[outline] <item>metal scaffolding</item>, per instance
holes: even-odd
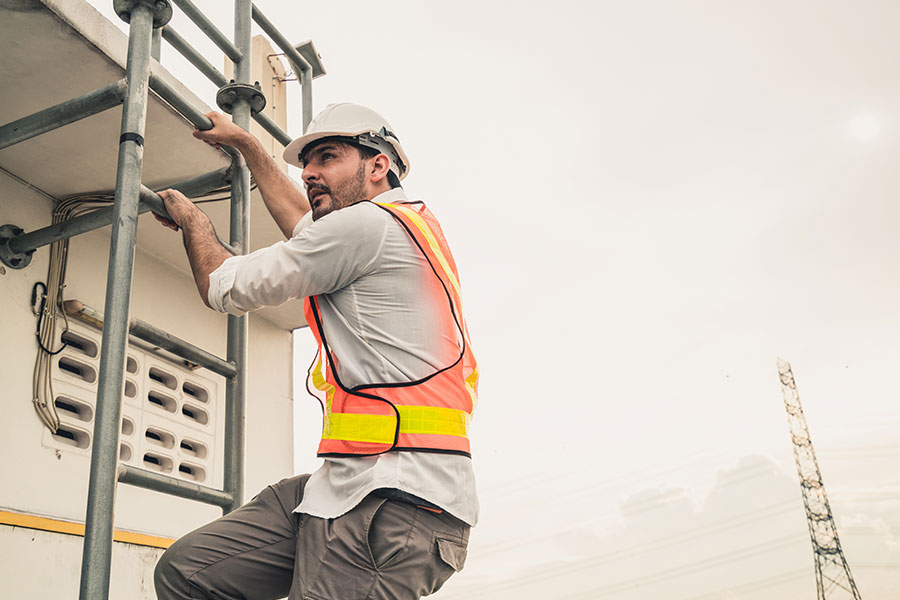
[[[151,58],[157,59],[163,38],[220,88],[216,103],[241,127],[249,130],[251,117],[284,146],[292,138],[259,110],[266,101],[257,87],[250,84],[252,20],[282,49],[302,84],[302,122],[304,132],[311,120],[313,67],[249,0],[234,0],[234,42],[227,39],[190,0],[170,0],[234,62],[234,81],[229,81],[167,24],[173,14],[169,0],[113,0],[115,12],[130,26],[125,78],[101,88],[0,127],[0,150],[119,105],[123,105],[114,206],[28,233],[13,225],[0,226],[0,261],[12,268],[25,268],[36,248],[112,224],[95,424],[94,428],[80,588],[80,600],[108,599],[116,485],[120,482],[218,506],[226,513],[243,503],[244,420],[248,328],[247,317],[227,316],[227,358],[221,359],[173,335],[129,317],[138,215],[150,210],[167,217],[162,198],[141,184],[144,135],[149,89],[161,97],[201,131],[213,127],[208,118],[159,76],[151,72]],[[125,355],[128,335],[148,341],[172,353],[226,377],[224,489],[219,490],[118,463],[118,454]],[[241,154],[226,148],[232,156],[231,166],[171,186],[191,197],[230,182],[231,190],[230,241],[222,244],[237,255],[249,251],[250,172]],[[317,75],[325,72],[316,64]]]

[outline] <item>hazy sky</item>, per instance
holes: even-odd
[[[483,519],[472,535],[468,565],[435,598],[789,600],[815,597],[813,559],[776,369],[776,355],[791,360],[846,555],[864,599],[893,599],[900,586],[900,239],[899,169],[900,5],[895,1],[519,2],[256,2],[293,42],[314,39],[329,72],[314,84],[315,111],[334,101],[369,104],[390,120],[412,161],[407,194],[427,202],[442,221],[459,263],[469,326],[482,371],[481,398],[473,428],[473,448]],[[311,470],[320,424],[318,404],[297,392],[297,471]],[[231,2],[194,0],[230,34]],[[173,23],[210,57],[220,55],[180,16]],[[313,347],[303,330],[297,341],[298,383]],[[184,75],[212,105],[213,87],[198,75]],[[300,135],[299,96],[294,87],[289,133]],[[162,62],[178,74],[187,73],[166,47]],[[109,15],[106,0],[92,2]]]

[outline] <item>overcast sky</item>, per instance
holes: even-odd
[[[292,42],[313,39],[329,72],[314,83],[315,112],[334,101],[368,104],[390,120],[412,161],[407,194],[426,201],[441,220],[459,262],[467,318],[481,369],[481,398],[471,435],[482,509],[464,572],[451,580],[435,598],[789,600],[815,597],[813,559],[775,363],[777,355],[791,361],[846,555],[863,598],[894,599],[900,586],[900,245],[899,220],[900,3],[889,0],[546,2],[256,2]],[[296,469],[310,471],[320,426],[319,407],[297,390]],[[231,2],[194,0],[230,35]],[[180,15],[173,23],[211,58],[220,54]],[[303,330],[297,340],[298,383],[314,348]],[[294,89],[289,132],[300,135],[299,94]],[[211,104],[214,89],[198,75],[185,75]],[[178,74],[185,73],[167,47],[162,62]],[[106,0],[91,0],[109,15]]]

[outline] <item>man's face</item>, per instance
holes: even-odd
[[[315,146],[305,153],[302,177],[307,189],[307,195],[312,209],[313,220],[317,220],[331,212],[366,199],[365,172],[366,163],[355,148],[348,144],[336,141],[325,141]]]

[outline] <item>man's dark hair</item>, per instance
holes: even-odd
[[[381,153],[378,150],[357,144],[353,144],[357,150],[362,160],[371,159]],[[392,189],[402,187],[398,177],[393,171],[389,171],[387,175],[388,182]]]

